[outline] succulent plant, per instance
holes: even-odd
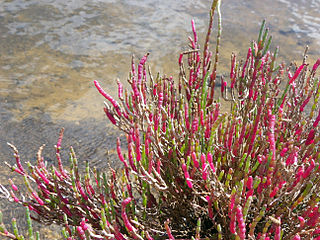
[[[62,226],[64,239],[242,239],[320,239],[319,201],[320,173],[319,127],[320,115],[319,99],[320,91],[320,82],[316,72],[320,64],[320,58],[310,67],[305,56],[301,64],[292,64],[276,63],[279,50],[270,51],[271,38],[263,21],[257,41],[253,41],[244,60],[238,61],[236,55],[232,53],[230,76],[217,76],[221,30],[220,0],[214,0],[210,9],[209,25],[204,46],[200,47],[194,21],[192,25],[193,36],[189,38],[189,50],[180,54],[178,61],[180,72],[178,79],[166,76],[154,75],[146,65],[148,54],[142,57],[137,66],[133,57],[128,81],[130,89],[124,89],[118,80],[118,102],[105,92],[98,81],[94,81],[96,88],[106,100],[104,110],[109,120],[127,135],[127,150],[122,149],[119,138],[116,145],[118,157],[124,166],[119,172],[111,168],[109,173],[103,173],[87,164],[85,173],[79,173],[78,162],[74,150],[70,147],[70,170],[65,170],[61,163],[60,152],[63,129],[56,146],[57,166],[48,167],[41,155],[42,146],[39,150],[37,164],[28,163],[28,171],[23,168],[17,149],[11,144],[16,160],[16,166],[8,166],[23,177],[28,192],[23,194],[11,180],[12,190],[1,188],[5,197],[27,207],[32,213],[32,218],[42,222],[55,223]],[[218,23],[215,49],[211,53],[209,45],[215,12]],[[12,235],[3,226],[0,230],[3,236],[13,239],[22,239],[16,230]],[[231,108],[226,114],[221,111],[221,101],[227,102]],[[215,86],[217,80],[221,85],[220,94]]]

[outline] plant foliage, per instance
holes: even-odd
[[[208,30],[203,48],[199,44],[194,22],[192,21],[193,36],[189,38],[191,48],[179,56],[178,64],[180,71],[178,80],[165,76],[153,75],[146,65],[148,53],[136,65],[133,57],[128,81],[131,88],[124,90],[122,84],[118,82],[118,102],[105,92],[98,82],[94,81],[96,88],[106,99],[104,111],[111,122],[127,135],[127,151],[121,150],[119,138],[116,146],[119,159],[123,165],[122,171],[117,172],[111,168],[109,174],[87,167],[84,174],[79,173],[77,156],[70,148],[70,170],[65,170],[61,163],[60,152],[63,129],[56,146],[57,166],[47,166],[41,154],[43,146],[39,150],[36,164],[27,163],[27,170],[21,163],[17,149],[11,144],[16,160],[16,166],[8,166],[23,177],[28,192],[22,193],[11,180],[12,190],[2,189],[3,195],[10,200],[26,206],[32,213],[32,218],[42,222],[60,224],[63,228],[62,232],[65,239],[198,239],[202,238],[217,239],[320,239],[320,211],[319,207],[320,169],[319,131],[320,111],[319,105],[320,83],[316,75],[320,60],[310,66],[304,58],[301,64],[277,64],[278,47],[273,53],[269,50],[271,39],[263,21],[257,42],[253,41],[244,60],[239,62],[232,53],[230,76],[217,76],[221,27],[220,0],[214,0],[211,7]],[[208,48],[215,13],[218,20],[216,47],[213,52]],[[3,236],[13,239],[23,239],[16,229],[12,235],[2,226],[0,230]],[[230,111],[226,114],[221,112],[218,97],[230,104]],[[215,93],[217,80],[222,83],[220,93]],[[30,229],[29,238],[34,239]]]

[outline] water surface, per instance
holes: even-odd
[[[146,51],[151,53],[149,63],[155,71],[165,72],[169,75],[175,75],[177,67],[177,54],[187,46],[186,38],[190,33],[190,20],[194,17],[200,35],[205,32],[210,0],[192,1],[188,0],[176,1],[167,0],[159,1],[152,0],[136,1],[128,0],[118,1],[106,0],[94,1],[76,0],[72,1],[52,0],[13,0],[1,2],[0,19],[1,42],[0,49],[0,76],[1,82],[0,98],[7,102],[1,106],[14,114],[15,119],[20,120],[37,112],[49,114],[52,119],[57,120],[61,119],[75,121],[90,117],[102,119],[103,115],[100,109],[101,99],[92,87],[92,79],[99,79],[105,87],[113,92],[116,78],[126,80],[131,54],[141,57]],[[281,58],[287,61],[299,61],[306,45],[311,46],[310,57],[315,58],[319,54],[320,4],[319,0],[305,1],[301,0],[289,1],[284,0],[248,1],[225,0],[222,4],[223,24],[222,64],[221,71],[227,71],[231,52],[233,51],[243,56],[251,40],[256,38],[262,19],[266,19],[274,39],[274,45],[281,45]]]

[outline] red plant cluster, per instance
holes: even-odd
[[[319,198],[320,176],[320,136],[319,132],[320,110],[319,104],[320,82],[316,72],[320,64],[320,59],[310,68],[305,56],[301,64],[284,65],[276,63],[278,48],[272,53],[269,49],[271,40],[263,22],[257,42],[253,41],[245,60],[238,62],[235,55],[231,55],[231,69],[229,77],[217,76],[220,37],[221,33],[220,0],[214,0],[211,8],[208,31],[203,50],[201,51],[193,20],[192,24],[193,36],[189,38],[190,50],[181,54],[178,61],[180,72],[177,82],[171,77],[152,75],[146,64],[148,53],[141,59],[137,68],[133,58],[128,81],[132,89],[124,89],[118,81],[118,102],[105,92],[98,82],[94,81],[96,88],[106,99],[104,111],[111,122],[127,135],[127,150],[125,155],[117,139],[117,151],[119,159],[123,164],[123,171],[117,172],[111,168],[109,175],[87,167],[83,178],[79,172],[77,159],[72,147],[70,151],[70,170],[65,170],[61,164],[60,149],[63,130],[56,147],[58,167],[47,168],[39,149],[37,165],[28,164],[28,172],[23,168],[16,147],[9,145],[14,149],[17,164],[9,168],[23,176],[28,192],[24,197],[11,180],[12,190],[2,189],[3,194],[10,200],[25,205],[34,213],[33,218],[40,221],[60,224],[63,228],[63,234],[66,239],[198,239],[202,238],[217,239],[275,239],[320,239]],[[217,44],[214,53],[208,48],[215,11],[218,16]],[[229,113],[221,113],[219,96],[230,105]],[[1,228],[2,235],[19,240],[19,233],[11,234]],[[215,93],[215,83],[220,78],[221,94]]]

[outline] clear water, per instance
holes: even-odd
[[[165,72],[169,75],[174,75],[177,68],[177,54],[187,46],[187,37],[190,33],[190,20],[195,19],[200,35],[206,31],[210,1],[206,0],[191,1],[151,0],[96,0],[92,1],[80,0],[32,0],[28,1],[12,0],[0,2],[0,39],[0,90],[1,106],[14,114],[14,118],[20,120],[37,112],[49,114],[52,119],[79,120],[89,116],[101,119],[103,115],[100,110],[102,100],[92,87],[92,79],[100,79],[104,87],[113,92],[116,78],[125,80],[128,72],[131,54],[141,57],[146,51],[151,53],[149,63],[155,71]],[[284,0],[248,1],[225,0],[222,4],[223,23],[222,58],[221,71],[227,71],[229,67],[229,60],[232,50],[243,57],[251,40],[256,38],[262,19],[266,19],[274,39],[273,47],[280,44],[282,60],[290,61],[300,61],[304,48],[307,44],[311,47],[310,58],[319,57],[320,35],[319,0],[302,0],[288,1]]]

